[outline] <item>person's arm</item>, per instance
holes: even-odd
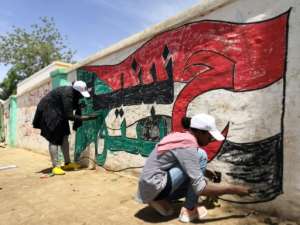
[[[82,121],[93,120],[97,118],[97,115],[74,115],[73,110],[74,112],[73,106],[76,105],[73,101],[79,101],[79,98],[74,98],[74,94],[72,89],[65,89],[65,91],[63,95],[62,100],[65,116],[68,120],[75,121],[75,120]]]
[[[66,87],[63,91],[61,96],[61,100],[63,105],[63,110],[65,118],[68,118],[66,119],[70,120],[74,121],[75,119],[73,112],[73,96],[72,89],[70,89]]]
[[[76,120],[85,121],[97,119],[97,115],[74,115],[74,119]]]
[[[193,189],[198,195],[211,196],[217,196],[225,194],[237,194],[242,196],[249,194],[249,188],[242,186],[238,185],[234,185],[216,184],[205,181],[204,176],[200,168],[200,157],[198,153],[192,149],[178,149],[174,153],[182,168],[187,175],[190,179]]]
[[[205,187],[200,194],[206,196],[219,196],[225,194],[238,194],[236,195],[244,196],[249,194],[249,188],[244,186],[238,185],[220,184],[210,183],[209,181]]]

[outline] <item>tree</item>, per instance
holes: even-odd
[[[62,37],[54,22],[53,18],[44,17],[40,19],[41,24],[35,24],[31,25],[31,29],[29,31],[23,28],[13,27],[13,32],[8,32],[4,35],[0,35],[0,63],[11,66],[10,70],[7,72],[6,77],[0,85],[3,90],[2,94],[0,94],[0,98],[5,99],[7,98],[16,91],[16,87],[18,82],[30,76],[50,64],[54,61],[59,60],[66,62],[72,62],[72,58],[75,52],[67,47],[64,43],[66,41],[66,37]]]

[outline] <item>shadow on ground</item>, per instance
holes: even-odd
[[[52,167],[48,167],[50,168],[46,168],[36,172],[37,173],[48,174],[52,172]]]
[[[135,217],[146,222],[154,223],[158,223],[165,222],[172,220],[178,217],[180,209],[180,205],[176,205],[174,215],[166,217],[164,217],[158,214],[155,210],[148,206],[138,211],[135,215]],[[236,218],[242,219],[240,218],[245,218],[251,215],[251,213],[245,213],[243,214],[233,214],[219,217],[209,218],[198,220],[193,221],[192,223],[197,224],[201,224],[213,222],[226,220]]]
[[[177,218],[177,217],[179,213],[179,209],[177,209],[176,207],[175,212],[172,216],[169,216],[165,217],[160,215],[152,208],[148,206],[144,208],[143,208],[136,213],[135,216],[135,217],[140,219],[146,222],[155,223],[157,223],[166,222],[174,219]]]

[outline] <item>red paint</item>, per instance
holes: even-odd
[[[180,123],[182,117],[186,115],[186,111],[189,104],[193,99],[202,94],[211,90],[218,89],[226,89],[234,91],[247,91],[262,88],[282,78],[285,67],[286,39],[288,12],[278,17],[265,21],[255,23],[243,24],[236,24],[214,21],[202,21],[185,25],[174,30],[162,33],[158,35],[146,43],[129,56],[122,62],[116,65],[92,66],[86,66],[82,68],[91,72],[95,72],[100,79],[108,84],[113,90],[117,90],[121,88],[120,78],[122,73],[124,77],[124,88],[129,88],[139,84],[138,75],[139,68],[143,73],[143,83],[146,84],[153,82],[150,72],[151,65],[155,64],[157,71],[157,81],[167,80],[167,75],[164,67],[165,61],[162,55],[165,46],[167,46],[173,61],[173,76],[174,82],[183,82],[187,83],[175,100],[172,113],[172,130],[177,131],[183,130]],[[208,147],[209,159],[213,158],[222,143],[213,143]],[[138,65],[137,71],[134,71],[131,65],[134,58]],[[227,132],[225,129],[224,133],[226,136]]]
[[[158,76],[158,81],[167,79],[167,75],[164,67],[165,62],[162,56],[163,48],[167,45],[173,60],[174,81],[182,82],[186,82],[192,79],[196,74],[185,74],[183,73],[189,57],[196,52],[202,50],[212,51],[225,56],[235,62],[235,90],[249,90],[264,87],[271,80],[280,79],[283,75],[285,55],[287,20],[288,12],[279,17],[266,21],[256,23],[244,24],[232,24],[224,22],[202,21],[196,23],[188,24],[174,30],[162,33],[149,41],[122,62],[116,65],[92,66],[85,66],[84,69],[96,73],[100,79],[106,82],[113,90],[117,90],[121,88],[119,76],[122,72],[124,75],[125,87],[130,87],[138,84],[137,72],[134,72],[131,66],[133,59],[138,63],[143,72],[143,80],[145,84],[153,82],[152,78],[149,71],[153,63],[155,63]]]

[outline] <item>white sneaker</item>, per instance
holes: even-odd
[[[180,222],[187,223],[194,221],[196,219],[200,219],[204,218],[207,214],[207,211],[205,207],[201,206],[201,207],[194,208],[193,210],[190,210],[184,207],[181,208],[181,211],[178,219],[179,219]]]

